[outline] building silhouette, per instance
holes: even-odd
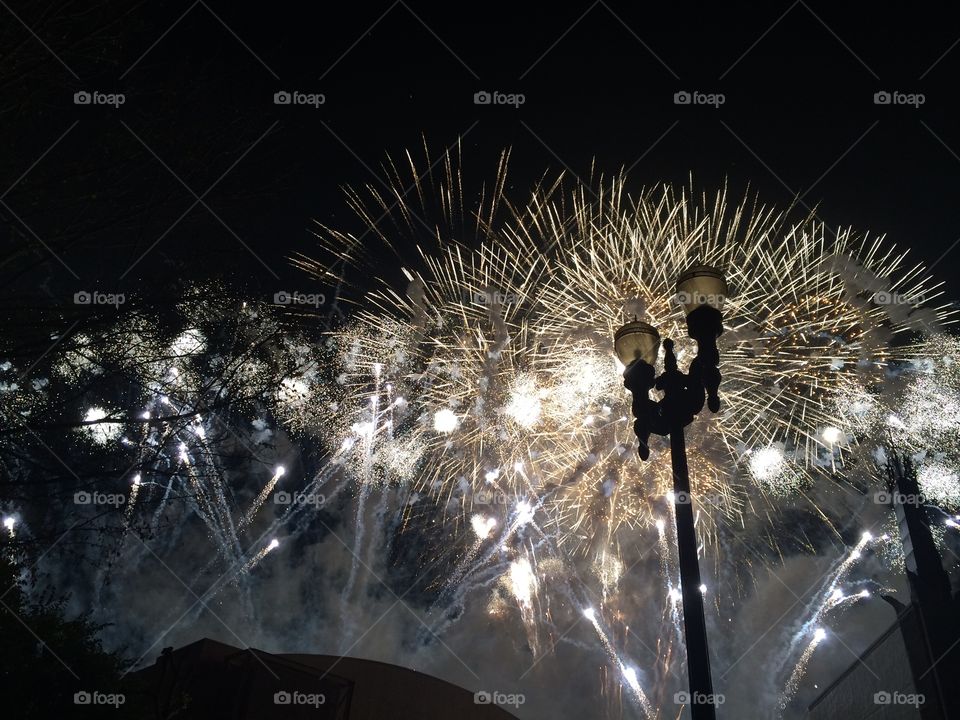
[[[133,674],[132,682],[140,699],[139,705],[148,709],[149,717],[215,720],[268,720],[272,718],[324,720],[426,720],[455,718],[465,720],[515,720],[515,716],[495,704],[493,693],[475,693],[426,674],[390,664],[356,658],[306,654],[274,654],[251,648],[242,649],[205,638],[179,649],[166,648],[154,664]]]

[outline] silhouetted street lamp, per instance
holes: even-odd
[[[706,403],[712,412],[717,412],[720,406],[718,391],[720,379],[717,339],[723,331],[722,305],[728,291],[724,276],[717,268],[697,265],[680,276],[676,286],[677,299],[684,308],[689,336],[697,341],[698,349],[686,375],[678,369],[673,340],[663,340],[665,352],[664,372],[657,378],[654,370],[660,342],[659,332],[649,324],[636,320],[621,327],[614,335],[615,352],[624,366],[624,385],[633,394],[632,409],[635,420],[634,427],[639,443],[638,453],[643,461],[649,458],[648,440],[651,433],[670,437],[675,510],[691,709],[693,720],[715,719],[714,698],[709,658],[693,510],[685,445],[684,428],[690,424]],[[648,394],[653,388],[663,391],[663,400],[652,401]]]

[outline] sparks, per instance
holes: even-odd
[[[827,426],[823,431],[822,436],[826,443],[833,445],[838,443],[842,440],[844,435],[842,430],[834,426]]]
[[[496,478],[505,494],[530,495],[563,529],[559,540],[580,543],[618,528],[654,524],[655,498],[673,487],[669,464],[636,462],[627,394],[610,349],[610,336],[630,312],[656,325],[663,336],[677,338],[680,363],[689,363],[694,344],[672,299],[674,280],[694,259],[726,269],[738,288],[725,304],[726,324],[737,331],[720,336],[726,411],[712,420],[711,432],[691,434],[687,447],[697,493],[723,498],[697,519],[708,541],[718,514],[739,515],[753,483],[769,498],[803,491],[817,474],[823,445],[848,445],[850,428],[837,422],[871,406],[863,383],[881,378],[884,365],[908,352],[869,332],[872,327],[889,325],[891,338],[907,337],[921,317],[932,326],[950,316],[946,304],[901,317],[893,306],[860,301],[868,288],[889,286],[904,257],[847,230],[832,236],[813,216],[796,218],[766,210],[754,217],[752,198],[733,205],[722,192],[717,197],[665,187],[628,194],[625,177],[612,177],[599,195],[575,184],[567,197],[535,195],[529,202],[509,205],[528,209],[491,226],[466,220],[491,217],[508,200],[496,194],[473,206],[462,196],[457,157],[446,157],[450,174],[433,189],[423,186],[417,173],[412,176],[424,201],[432,190],[444,199],[442,216],[429,218],[437,236],[424,239],[410,219],[428,207],[393,207],[375,196],[360,212],[366,219],[385,215],[420,248],[423,271],[404,270],[410,284],[406,295],[393,289],[371,292],[353,322],[334,335],[340,349],[336,376],[344,387],[366,388],[332,420],[333,447],[343,443],[342,427],[362,421],[368,400],[385,388],[408,399],[407,416],[428,420],[392,427],[408,438],[420,464],[416,489],[447,501],[463,478],[475,486],[491,480],[491,467],[524,469]],[[353,235],[326,227],[321,234],[325,250],[367,272],[364,261],[374,255]],[[653,491],[646,494],[614,491],[620,474]],[[915,297],[931,282],[915,270],[903,294]],[[446,237],[461,237],[465,229],[476,234],[476,250],[446,244]],[[303,259],[300,265],[324,278],[327,265]],[[730,481],[740,465],[747,471],[744,485]],[[595,509],[602,496],[611,506],[601,514]],[[393,246],[378,224],[370,231]],[[837,410],[842,395],[848,415]]]
[[[438,432],[447,434],[452,432],[458,427],[458,420],[456,414],[451,410],[447,409],[443,409],[435,412],[433,427]]]

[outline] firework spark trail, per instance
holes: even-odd
[[[853,566],[862,556],[863,550],[875,537],[869,532],[864,532],[858,542],[823,580],[818,590],[814,593],[812,601],[806,605],[803,614],[809,617],[791,639],[779,662],[780,672],[782,672],[800,646],[812,632],[817,636],[824,614],[834,608],[844,595],[839,587]],[[805,668],[805,656],[814,650],[808,645],[790,676],[790,681],[799,682]]]
[[[225,556],[222,548],[201,568],[195,573],[190,583],[191,588],[217,563],[226,558],[229,563],[227,570],[200,596],[191,615],[192,621],[196,621],[204,611],[206,603],[229,585],[245,585],[244,581],[249,574],[249,571],[277,546],[278,541],[274,538],[267,546],[258,552],[255,558],[246,559],[244,554],[232,559]],[[310,520],[298,526],[296,520],[308,515],[313,506],[305,503],[296,503],[291,505],[261,533],[260,538],[272,535],[283,530],[292,538],[299,536],[305,529]],[[322,468],[304,490],[304,494],[314,493],[319,489],[324,488],[325,484],[336,471],[335,463],[330,463]],[[343,483],[336,491],[342,490],[346,483]]]
[[[282,532],[291,537],[297,537],[311,520],[309,511],[315,509],[312,504],[297,502],[286,507],[285,511],[271,522],[261,534],[260,537],[275,535]],[[337,452],[315,475],[298,496],[318,496],[321,490],[326,490],[325,498],[334,498],[348,486],[349,480],[343,479],[340,484],[328,489],[326,484],[337,475],[338,465],[341,455]],[[232,559],[226,555],[221,547],[211,559],[193,575],[190,585],[194,584],[215,565],[225,558],[232,567],[243,562],[244,554]],[[297,525],[297,521],[306,516],[305,524]]]
[[[163,434],[160,440],[161,448],[167,442],[179,441],[179,458],[181,466],[186,468],[187,486],[193,488],[193,504],[198,515],[207,526],[220,547],[216,557],[242,558],[244,554],[226,493],[230,488],[224,480],[222,470],[214,460],[215,454],[208,444],[206,428],[202,416],[197,415],[184,428],[185,436],[176,430]],[[192,335],[187,338],[180,336],[171,349],[173,355],[179,359],[197,349],[203,342],[202,338]],[[189,403],[171,399],[168,393],[159,398],[159,403],[172,409],[175,414],[182,417],[189,416],[194,410]],[[175,386],[182,373],[174,366],[170,370]],[[154,517],[158,520],[167,496]],[[249,589],[245,587],[245,592],[249,603]],[[149,420],[149,410],[143,417]],[[191,456],[191,444],[194,452]]]
[[[373,489],[373,455],[375,450],[374,441],[377,434],[381,430],[379,407],[382,364],[373,363],[374,382],[374,392],[368,397],[369,417],[365,422],[356,422],[352,428],[362,441],[362,464],[360,470],[361,483],[355,515],[355,534],[350,573],[341,593],[341,617],[344,629],[342,642],[346,644],[353,638],[352,610],[351,597],[361,565],[360,559],[363,554],[366,531],[367,502]]]
[[[672,563],[673,557],[667,537],[667,530],[666,523],[662,517],[655,520],[655,525],[658,535],[658,555],[661,574],[667,586],[668,592],[672,585],[671,579],[676,575],[673,571]]]
[[[357,496],[357,507],[354,513],[356,532],[354,542],[354,548],[350,554],[351,563],[350,570],[347,580],[340,594],[341,641],[343,648],[347,647],[354,637],[354,625],[353,618],[355,609],[351,598],[360,568],[359,553],[363,552],[361,543],[364,539],[366,524],[367,501],[373,491],[373,486],[368,483],[363,483]]]
[[[143,432],[136,445],[137,466],[143,466],[146,462],[145,457],[148,451],[148,446],[156,442],[156,434],[148,422],[144,427]],[[125,522],[129,528],[133,515],[133,508],[139,495],[142,481],[142,473],[138,472],[135,476],[132,484],[130,501]],[[151,533],[156,531],[162,512],[165,508],[173,482],[172,476],[167,486],[167,490],[153,515],[149,525]],[[166,461],[165,455],[158,449],[152,454],[156,461]],[[150,412],[145,412],[140,415],[140,419],[149,421],[151,417]],[[158,444],[163,448],[163,441]],[[155,485],[155,482],[149,482],[150,485]]]
[[[504,585],[509,577],[512,561],[505,556],[495,563],[489,562],[470,573],[469,582],[464,581],[457,585],[454,592],[441,607],[439,601],[429,608],[428,614],[438,613],[438,621],[419,632],[418,638],[423,641],[430,637],[440,636],[459,620],[465,607],[467,597],[473,594],[491,590]]]
[[[229,485],[224,478],[224,473],[219,463],[212,460],[215,456],[208,444],[205,430],[200,417],[198,416],[192,429],[199,439],[200,446],[206,469],[204,476],[212,490],[212,494],[217,500],[215,506],[219,511],[219,522],[221,530],[227,541],[232,547],[235,556],[241,556],[243,551],[238,532],[238,524],[243,518],[235,522],[231,509],[237,505]],[[232,502],[228,502],[227,495],[229,491]]]
[[[610,661],[619,669],[623,682],[630,691],[630,697],[643,711],[646,717],[653,718],[655,714],[649,701],[639,682],[635,669],[624,662],[601,627],[596,616],[596,612],[592,607],[588,607],[583,610],[584,615],[591,623],[601,641]]]
[[[433,612],[443,605],[445,609],[440,621],[429,630],[432,635],[443,632],[456,620],[450,609],[463,607],[469,594],[499,581],[513,596],[518,606],[527,637],[529,647],[535,656],[539,655],[541,646],[538,626],[546,614],[538,607],[542,600],[538,595],[541,581],[537,574],[537,551],[548,538],[534,522],[535,509],[523,500],[515,503],[511,522],[492,543],[479,560],[474,560],[476,552],[497,524],[494,518],[474,515],[471,521],[472,530],[477,537],[464,560],[460,562],[453,573],[461,575],[456,583],[447,582],[428,612]],[[521,555],[508,550],[509,543],[519,530],[528,526],[542,539],[538,542],[526,541]],[[556,551],[548,543],[546,549]],[[500,562],[493,560],[500,555]]]
[[[162,462],[165,470],[174,470],[174,464],[167,453],[163,451],[173,436],[172,432],[155,428],[148,424],[145,428],[144,434],[139,444],[138,453],[140,459],[138,463],[141,467],[144,463],[144,455],[147,446],[156,446],[154,453],[156,462]],[[167,508],[175,484],[178,480],[175,472],[171,472],[163,494],[151,518],[149,526],[151,534],[156,534],[163,513]],[[141,414],[141,419],[150,420],[152,414],[148,411]],[[151,481],[150,485],[157,485]]]
[[[478,514],[474,514],[471,518],[471,527],[476,537],[445,583],[440,595],[441,598],[455,588],[461,581],[474,562],[483,545],[487,542],[491,534],[498,524],[496,518]],[[501,545],[505,541],[501,539],[499,542],[490,547],[484,557],[477,562],[477,566],[483,566],[495,550],[496,545]]]
[[[508,576],[510,588],[520,610],[521,618],[527,634],[527,640],[534,658],[540,657],[540,645],[538,629],[537,604],[537,597],[540,587],[540,583],[535,570],[536,556],[531,552],[511,563]]]
[[[194,491],[189,494],[189,503],[210,531],[211,536],[217,543],[223,556],[228,556],[239,550],[235,534],[226,530],[222,523],[220,509],[211,498],[207,488],[198,475],[185,443],[181,442],[179,449],[179,458],[182,466],[185,470],[189,487]]]
[[[682,641],[683,628],[682,607],[682,593],[680,587],[680,578],[675,551],[676,545],[676,524],[675,505],[673,492],[669,491],[666,496],[669,519],[657,518],[655,524],[658,535],[658,551],[661,574],[664,584],[665,614],[671,628],[670,644]],[[665,663],[664,672],[670,670]],[[668,652],[666,658],[671,657]]]
[[[163,512],[167,507],[175,480],[172,476],[166,484],[163,496],[157,506],[152,517],[150,525],[151,532],[154,533],[157,531]]]
[[[206,567],[209,567],[220,559],[225,559],[234,566],[243,561],[246,555],[240,541],[225,495],[221,469],[209,458],[213,457],[207,445],[202,425],[196,424],[193,429],[199,441],[201,451],[191,458],[188,445],[182,440],[179,445],[179,459],[182,467],[186,468],[188,485],[194,489],[188,501],[208,528],[211,537],[216,541],[218,549]],[[230,579],[230,583],[239,588],[242,600],[248,612],[252,612],[252,598],[250,585],[240,580],[272,549],[272,547],[254,557],[252,564],[248,561]],[[214,595],[225,586],[221,585],[210,596]],[[198,472],[198,461],[203,470]],[[197,573],[202,574],[206,568]]]
[[[448,582],[428,612],[435,612],[442,604],[445,609],[439,622],[430,629],[431,634],[444,632],[459,616],[449,610],[464,607],[469,595],[499,582],[513,595],[518,604],[530,647],[536,655],[540,646],[536,623],[547,624],[548,612],[535,613],[527,598],[529,594],[540,602],[548,602],[548,598],[536,596],[536,591],[542,583],[536,573],[536,552],[543,549],[551,559],[557,557],[557,547],[551,540],[533,521],[535,510],[523,501],[514,504],[513,519],[480,558],[471,563],[460,562],[456,572],[462,572],[459,581],[453,584]],[[527,540],[530,549],[520,556],[508,549],[518,530],[530,526],[540,540]],[[472,547],[478,547],[496,525],[493,518],[475,515],[470,523],[477,537]]]
[[[185,443],[180,442],[178,450],[179,467],[186,469],[186,476],[188,484],[193,487],[195,494],[194,506],[197,511],[201,516],[205,523],[212,527],[212,517],[208,513],[209,502],[203,489],[193,471],[193,466]]]
[[[684,645],[682,606],[682,596],[676,549],[676,508],[672,491],[665,497],[668,516],[668,521],[659,516],[655,522],[658,538],[657,545],[659,566],[663,586],[661,628],[657,636],[657,652],[658,662],[655,666],[655,687],[665,687],[665,681],[674,672],[675,649]]]
[[[230,544],[234,546],[237,551],[241,548],[234,519],[227,501],[224,489],[225,485],[219,468],[212,466],[213,472],[207,474],[208,479],[207,484],[216,500],[213,504],[217,511],[217,521],[221,529],[222,534]]]
[[[428,609],[428,614],[438,613],[438,621],[431,625],[427,633],[421,633],[422,638],[428,635],[439,635],[445,632],[458,620],[462,613],[456,611],[465,609],[468,597],[472,595],[499,586],[509,586],[510,573],[514,561],[511,557],[512,553],[507,553],[498,542],[477,562],[464,575],[446,594],[442,594]]]
[[[624,566],[617,551],[604,548],[595,561],[596,573],[601,585],[602,600],[605,604],[615,594],[624,571]],[[606,545],[613,547],[612,543],[608,540]]]
[[[131,488],[124,515],[124,532],[128,529],[134,512],[141,485],[141,474],[137,473],[133,478],[131,482]]]
[[[207,604],[216,596],[228,586],[241,587],[245,586],[243,579],[269,554],[280,545],[278,538],[273,538],[256,553],[248,558],[239,558],[198,597],[186,614],[190,615],[191,622],[195,622],[207,608]],[[216,562],[216,558],[209,562],[205,568],[197,572],[194,581]],[[247,611],[252,613],[252,607],[248,604]],[[171,611],[171,617],[175,611]],[[182,614],[179,619],[183,620]]]
[[[275,487],[279,480],[285,473],[285,468],[282,466],[277,466],[273,475],[255,499],[250,508],[238,524],[238,530],[242,530],[249,525],[254,517]]]
[[[839,590],[834,591],[832,595],[830,604],[824,609],[823,614],[832,614],[835,612],[841,612],[860,600],[870,597],[870,592],[865,589],[852,594],[845,594]]]
[[[813,636],[801,654],[798,661],[785,685],[784,689],[780,697],[779,706],[781,710],[785,709],[796,692],[799,686],[800,681],[805,673],[807,666],[812,655],[821,641],[826,637],[826,631],[821,628],[816,628],[813,632]]]
[[[242,568],[240,572],[243,573],[247,573],[259,564],[259,563],[267,554],[271,552],[279,546],[279,542],[275,537],[265,546],[247,561]]]
[[[541,583],[534,566],[529,562],[528,557],[535,557],[533,553],[522,556],[510,564],[508,572],[509,585],[520,608],[528,636],[528,641],[535,655],[539,654],[536,635],[536,617],[531,617],[534,603],[538,601],[538,591]],[[636,670],[624,661],[598,623],[595,610],[588,606],[584,611],[584,616],[590,620],[610,660],[619,671],[622,685],[626,686],[632,701],[649,717],[655,717],[653,709],[639,682]],[[565,583],[560,587],[553,586],[553,590],[561,592],[574,607],[583,605],[576,599],[574,589]],[[544,540],[552,552],[556,553],[558,549],[548,536],[543,535]],[[599,569],[601,585],[604,585],[603,571],[608,563],[601,561]],[[590,648],[570,640],[571,644],[584,649]]]
[[[379,388],[382,384],[385,401],[381,412],[379,404],[374,405],[371,411],[375,423],[380,423],[380,418],[383,418],[382,426],[378,428],[381,443],[390,445],[394,438],[394,416],[395,402],[393,396],[393,387],[391,382],[381,383],[382,364],[374,364],[375,386],[375,396],[379,403],[380,392]],[[383,484],[378,502],[373,511],[374,529],[371,537],[380,538],[386,536],[386,521],[392,502],[395,498],[388,484]],[[366,549],[366,567],[372,567],[374,560],[373,555],[378,546],[377,542],[368,542]],[[358,552],[360,549],[360,539],[357,539]]]
[[[199,415],[193,421],[187,429],[192,432],[193,438],[188,435],[187,440],[181,443],[181,454],[186,456],[188,449],[188,442],[196,443],[193,454],[194,458],[199,457],[204,468],[203,477],[207,498],[214,498],[208,502],[212,517],[217,521],[222,535],[226,538],[231,538],[235,537],[233,521],[223,488],[224,484],[220,475],[219,468],[208,462],[211,452],[206,440],[206,432]],[[194,466],[196,460],[189,460],[190,468]],[[185,408],[180,406],[177,413],[183,413]],[[198,485],[201,480],[197,479]]]
[[[834,572],[828,574],[821,586],[821,591],[815,595],[814,610],[810,618],[804,625],[803,630],[808,630],[810,626],[818,624],[823,612],[830,607],[835,600],[838,587],[845,579],[854,564],[862,558],[862,554],[867,545],[875,539],[870,532],[864,532],[856,545],[839,564]]]
[[[270,553],[280,546],[278,538],[273,538],[257,552],[242,562],[238,562],[208,588],[200,597],[194,607],[194,616],[198,616],[204,610],[207,603],[229,585],[236,587],[240,586],[242,578],[247,575]]]
[[[542,537],[546,537],[542,530],[534,522],[534,515],[537,510],[524,500],[515,502],[509,523],[504,530],[488,548],[482,557],[474,561],[477,553],[497,523],[494,518],[475,515],[471,519],[471,526],[477,538],[444,587],[444,591],[454,587],[455,593],[451,601],[457,601],[467,593],[471,576],[478,570],[484,567],[513,540],[519,530],[528,525]]]
[[[366,568],[372,568],[375,562],[374,553],[380,546],[376,539],[387,537],[387,520],[396,496],[390,487],[381,487],[379,493],[378,501],[372,511],[372,518],[374,522],[373,530],[371,534],[371,541],[367,543],[366,552],[366,558],[364,564]]]

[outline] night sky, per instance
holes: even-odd
[[[960,26],[947,6],[797,3],[691,6],[666,3],[439,4],[418,2],[325,4],[145,3],[45,4],[2,0],[0,8],[0,130],[4,143],[0,197],[0,302],[9,332],[46,334],[47,325],[24,329],[22,314],[38,308],[44,318],[77,311],[71,299],[79,291],[122,293],[156,307],[173,306],[186,284],[218,280],[235,292],[266,302],[277,291],[335,292],[290,263],[296,255],[320,256],[313,221],[360,235],[365,227],[345,203],[344,187],[385,188],[384,161],[428,148],[433,158],[460,142],[466,183],[491,182],[501,150],[512,148],[507,194],[522,200],[545,172],[565,172],[575,178],[627,170],[632,191],[665,183],[689,184],[709,194],[726,184],[737,201],[747,190],[769,205],[816,212],[825,225],[885,236],[944,282],[947,302],[960,297],[960,282],[953,271],[960,256],[960,125],[957,121]],[[569,646],[526,687],[516,679],[510,639],[498,636],[479,610],[458,623],[444,639],[486,674],[452,664],[443,646],[423,636],[407,616],[392,617],[356,653],[419,668],[472,689],[495,683],[530,694],[522,718],[592,716],[620,706],[596,697],[601,653],[585,658]],[[241,639],[266,650],[334,653],[352,648],[323,634],[338,621],[333,587],[311,586],[310,563],[339,579],[349,559],[314,526],[302,540],[301,556],[260,591],[265,606],[285,607],[284,619],[253,629]],[[738,613],[738,632],[756,632],[761,649],[773,640],[759,633],[793,602],[791,587],[804,588],[829,565],[828,538],[804,524],[804,540],[788,548],[778,577],[761,577]],[[888,607],[867,607],[852,626],[849,645],[812,672],[788,718],[803,717],[805,705],[890,623]],[[722,687],[734,700],[727,717],[773,701],[752,677],[762,669],[760,652],[738,665]],[[111,648],[129,642],[137,655],[151,644],[151,597],[137,596],[134,623],[105,632]],[[374,274],[404,288],[400,264],[370,238],[374,267],[347,275],[353,297],[360,297]],[[209,617],[200,617],[164,639],[163,645],[181,645],[205,635],[240,644]],[[180,591],[160,569],[137,578],[166,604],[180,601]],[[416,563],[395,547],[389,585],[399,590],[413,575]],[[277,459],[302,469],[310,453],[286,437],[274,448]],[[285,92],[324,97],[316,106],[277,104],[274,95]],[[362,617],[375,620],[391,598],[371,593]],[[104,597],[78,588],[71,608],[98,607]],[[522,104],[476,104],[483,92],[522,97]],[[121,105],[81,103],[82,93],[124,99]],[[227,624],[241,625],[245,610],[225,604]],[[728,665],[739,653],[723,640],[716,651]],[[308,633],[288,619],[315,613]],[[408,239],[398,238],[398,252],[415,265]],[[412,596],[419,609],[431,603],[421,587]],[[642,574],[624,583],[646,593]],[[109,599],[130,598],[115,587]]]
[[[476,176],[489,177],[498,150],[512,146],[511,183],[523,192],[546,170],[564,170],[578,176],[627,168],[635,187],[688,180],[710,189],[727,181],[738,195],[749,186],[767,203],[818,208],[821,219],[835,227],[851,225],[909,247],[929,266],[947,270],[960,223],[953,190],[960,173],[955,117],[956,27],[935,7],[908,14],[875,6],[819,8],[806,4],[687,9],[666,4],[616,6],[603,3],[566,8],[497,3],[448,9],[399,4],[342,4],[329,8],[146,4],[123,9],[108,4],[71,20],[72,6],[47,16],[29,5],[5,8],[4,44],[18,53],[5,53],[3,131],[8,143],[4,216],[7,241],[48,245],[63,262],[37,251],[36,269],[69,286],[153,284],[164,274],[225,274],[241,284],[299,279],[284,260],[289,254],[312,251],[311,220],[348,226],[340,186],[382,183],[382,160],[426,142],[435,154],[459,140]],[[125,94],[122,107],[76,106],[72,94],[79,90]],[[323,106],[275,106],[275,91],[323,94]],[[475,92],[523,93],[523,106],[477,106]],[[673,96],[682,91],[724,95],[723,105],[676,105]],[[923,94],[923,105],[876,105],[875,93]],[[940,272],[954,294],[950,272]]]

